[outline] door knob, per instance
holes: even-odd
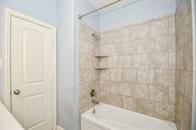
[[[18,89],[14,90],[14,94],[17,95],[21,94],[20,93],[20,91],[21,90]]]

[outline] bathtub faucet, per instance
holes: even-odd
[[[100,102],[98,100],[94,99],[92,99],[92,103],[97,104],[97,106]]]

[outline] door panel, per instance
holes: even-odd
[[[25,84],[35,82],[39,82],[44,81],[45,64],[44,60],[45,54],[45,41],[44,34],[36,31],[37,30],[25,30],[27,29],[23,30],[23,58],[24,64],[23,62],[24,70],[24,82]],[[32,65],[33,63],[33,67]],[[35,63],[37,64],[34,64]]]
[[[52,36],[52,30],[44,26],[42,26],[31,21],[29,21],[13,16],[11,18],[11,78],[12,100],[12,112],[15,116],[18,121],[28,130],[52,130],[52,103],[53,99],[52,94],[53,81],[54,77],[53,73],[52,73],[54,65],[53,56],[53,43],[51,42]]]
[[[35,95],[37,96],[31,96],[24,98],[24,122],[25,120],[24,124],[26,124],[26,127],[31,127],[36,125],[37,124],[43,123],[45,121],[44,118],[45,114],[44,116],[45,104],[45,98],[44,100],[45,94],[43,93],[39,94]],[[37,112],[34,112],[35,111]]]

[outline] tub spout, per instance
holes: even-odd
[[[97,100],[95,99],[94,99],[92,99],[92,103],[97,104],[101,103]]]

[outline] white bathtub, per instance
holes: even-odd
[[[81,130],[176,130],[176,127],[174,123],[158,119],[148,116],[138,113],[130,111],[116,107],[109,105],[101,103],[102,104],[97,105],[81,115]],[[95,111],[95,114],[92,112]]]

